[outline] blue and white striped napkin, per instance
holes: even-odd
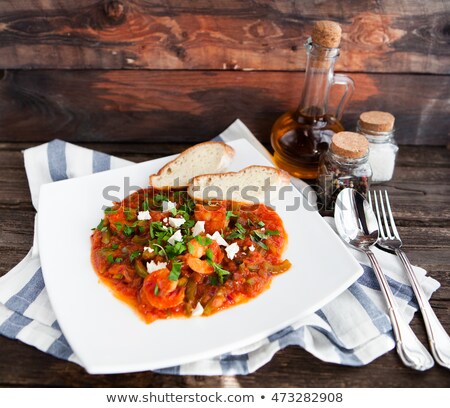
[[[210,359],[170,368],[162,368],[159,372],[184,375],[229,375],[250,373],[267,363],[278,350],[290,345],[300,346],[324,361],[353,366],[365,365],[395,347],[392,330],[384,302],[372,270],[366,265],[367,261],[361,253],[353,251],[355,257],[362,265],[365,273],[350,288],[317,312],[251,346]],[[54,356],[80,364],[79,359],[72,351],[58,325],[46,292],[39,260],[39,249],[35,238],[33,247],[25,258],[14,268],[0,279],[0,334],[26,343]],[[47,183],[129,165],[130,162],[60,141],[56,140],[49,143],[25,150],[23,155],[34,207],[38,210],[40,185]],[[375,249],[376,253],[403,314],[409,322],[418,308],[411,288],[396,257]],[[216,139],[227,141],[245,137],[265,155],[270,155],[242,122],[238,120]],[[426,270],[414,267],[427,298],[439,287],[439,282],[426,276]],[[304,185],[298,179],[295,184],[300,188]],[[334,227],[333,220],[329,217],[330,228]]]

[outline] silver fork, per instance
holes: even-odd
[[[395,251],[396,255],[400,258],[406,271],[422,313],[429,342],[432,353],[437,363],[449,369],[450,369],[450,338],[436,316],[429,303],[419,283],[408,258],[402,249],[402,241],[396,227],[389,200],[387,191],[385,191],[385,200],[383,200],[383,196],[381,191],[379,191],[379,201],[374,190],[371,195],[369,192],[369,201],[376,214],[381,237],[378,243],[381,247]]]

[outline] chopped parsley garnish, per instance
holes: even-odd
[[[233,213],[232,211],[227,211],[226,214],[226,220],[228,220],[232,217],[238,217],[238,215]]]
[[[173,245],[168,245],[165,247],[165,251],[169,259],[172,259],[179,255],[181,255],[186,249],[186,245],[182,242],[178,241]]]
[[[135,231],[135,227],[130,226],[126,224],[123,227],[123,233],[127,236],[131,236]]]
[[[258,244],[256,245],[258,245],[264,249],[267,250],[269,249],[267,245],[264,242],[260,241],[255,242]]]
[[[157,296],[159,292],[159,288],[157,282],[154,289],[154,295]]]
[[[174,207],[169,210],[172,214],[174,217],[177,213],[177,211],[176,207]]]
[[[169,280],[173,281],[177,281],[179,277],[181,272],[181,268],[183,264],[182,262],[173,261],[172,264],[172,268],[169,275]]]
[[[147,200],[146,199],[143,203],[143,211],[148,211],[149,209],[149,204]]]
[[[131,263],[142,254],[141,253],[140,251],[135,251],[131,253],[129,258]]]
[[[208,248],[206,251],[206,257],[210,260],[212,261],[213,260],[213,256],[214,256],[213,252],[211,248]]]
[[[214,262],[210,259],[208,258],[207,260],[208,264],[212,266],[214,269],[214,271],[217,275],[220,283],[223,284],[224,282],[224,277],[231,274],[230,273],[230,272],[222,268],[221,265],[218,264]]]
[[[195,249],[194,245],[193,244],[189,242],[188,245],[188,250],[191,255],[194,253]]]
[[[274,235],[279,235],[279,231],[277,230],[268,230],[264,231],[258,230],[253,230],[251,234],[251,238],[253,242],[254,242],[261,247],[266,250],[268,250],[268,246],[263,242],[262,241]]]
[[[114,225],[115,225],[117,230],[120,231],[122,230],[123,226],[124,225],[120,222],[115,222]]]
[[[118,258],[114,258],[112,254],[109,254],[107,257],[107,261],[110,263],[119,263],[123,261],[123,258],[117,257]]]
[[[102,232],[106,232],[108,228],[104,224],[104,219],[101,219],[100,223],[97,225],[96,229]]]
[[[265,223],[263,221],[259,221],[257,224],[258,226],[263,227],[265,226]]]
[[[111,248],[114,249],[114,250],[119,248],[119,245],[116,243],[115,243],[111,245]]]
[[[163,201],[169,201],[169,198],[166,196],[160,193],[154,196],[154,201],[158,203],[159,203]]]
[[[227,239],[234,239],[238,238],[239,239],[243,239],[245,238],[246,230],[240,223],[236,223],[236,230],[232,231],[227,237]]]
[[[125,216],[126,216],[127,221],[131,221],[135,216],[134,210],[133,210],[129,208],[125,208],[123,211]]]
[[[217,286],[218,284],[218,277],[215,275],[210,275],[209,278],[209,283],[214,286]]]
[[[155,255],[157,255],[161,254],[165,256],[167,260],[168,257],[165,250],[161,245],[154,243],[152,243],[152,244],[154,251]]]
[[[194,238],[203,246],[206,246],[211,244],[213,240],[212,239],[208,237],[205,237],[198,235]]]
[[[116,214],[117,212],[117,210],[113,210],[112,207],[108,207],[110,208],[106,208],[104,211],[105,214],[107,215]]]

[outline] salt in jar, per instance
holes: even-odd
[[[386,182],[391,180],[393,176],[398,148],[394,138],[394,127],[395,117],[391,114],[387,112],[377,111],[369,111],[361,113],[357,126],[357,132],[365,136],[369,142],[369,162],[372,168],[373,173],[372,178],[372,182],[377,183]]]

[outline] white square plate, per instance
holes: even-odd
[[[129,306],[115,298],[108,288],[99,281],[90,261],[90,231],[103,216],[102,207],[112,204],[102,196],[106,186],[120,186],[120,192],[114,192],[120,200],[124,198],[124,181],[128,176],[130,185],[147,187],[149,175],[158,171],[172,156],[83,177],[42,185],[38,217],[38,235],[41,261],[46,287],[59,324],[67,340],[89,373],[124,373],[169,367],[211,357],[249,345],[283,328],[318,309],[341,293],[361,275],[362,269],[343,244],[317,212],[309,210],[302,195],[294,187],[276,207],[288,234],[288,245],[283,257],[291,260],[292,268],[287,272],[274,278],[271,288],[255,299],[209,317],[182,319],[160,320],[147,326]],[[273,165],[246,140],[240,139],[229,143],[237,151],[230,170],[237,171],[249,165]],[[295,202],[300,203],[295,211],[288,209]]]

